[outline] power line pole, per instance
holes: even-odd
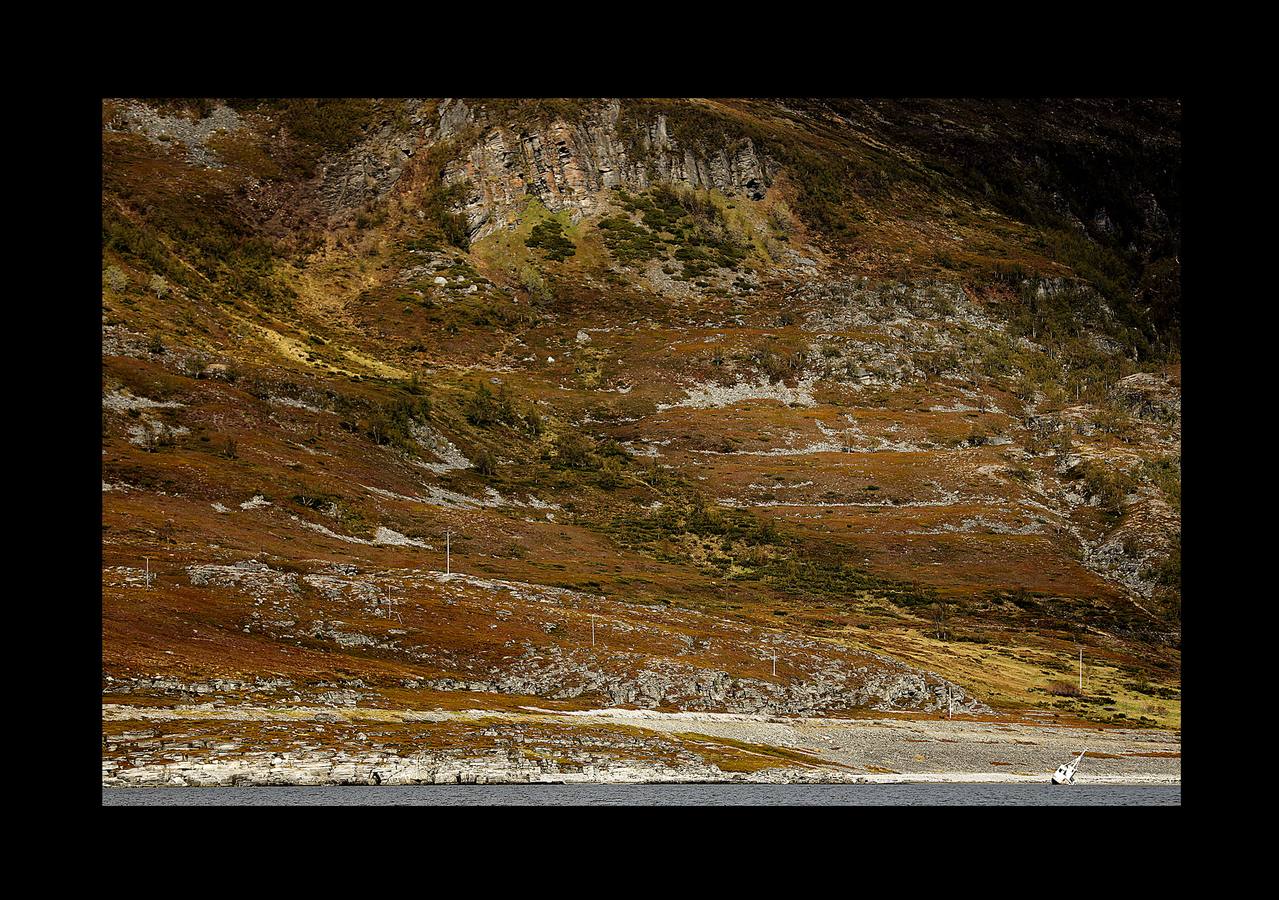
[[[775,650],[773,650],[772,657],[772,675],[776,678],[776,665],[777,655]]]
[[[451,545],[450,541],[451,537],[451,531],[446,529],[446,576],[451,574]]]

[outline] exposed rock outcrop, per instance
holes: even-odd
[[[486,680],[437,679],[423,682],[421,686],[440,691],[471,691],[545,697],[558,700],[603,694],[615,705],[628,704],[646,708],[670,707],[684,710],[799,715],[858,709],[940,711],[948,708],[958,715],[991,714],[991,708],[967,695],[964,689],[931,673],[918,672],[886,657],[875,657],[876,666],[848,666],[847,661],[833,658],[821,660],[822,668],[806,680],[782,683],[732,676],[725,671],[700,668],[669,660],[651,661],[632,676],[606,672],[555,648],[540,648],[537,654],[514,666],[515,671]]]
[[[762,199],[776,169],[748,138],[706,156],[680,144],[669,134],[663,115],[640,130],[634,146],[619,134],[620,101],[613,99],[584,114],[578,123],[556,120],[533,126],[517,126],[493,120],[459,100],[444,101],[439,110],[439,135],[449,138],[467,125],[480,127],[482,138],[446,167],[444,176],[446,184],[465,183],[470,187],[464,209],[473,240],[509,224],[520,213],[527,195],[534,195],[551,211],[569,210],[574,219],[604,210],[604,192],[617,187],[638,192],[657,182],[670,182],[698,188],[713,188],[727,195]]]
[[[425,118],[427,110],[421,100],[408,100],[404,102],[406,115],[403,121],[387,121],[358,143],[351,151],[330,156],[322,163],[318,176],[319,188],[316,195],[329,215],[338,215],[384,197],[398,182],[412,158],[433,135],[433,124]]]

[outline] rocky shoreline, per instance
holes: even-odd
[[[668,713],[622,709],[557,712],[526,707],[518,711],[445,711],[351,710],[310,714],[314,710],[253,708],[223,709],[106,706],[103,721],[128,727],[104,736],[103,787],[535,784],[763,783],[767,784],[1042,783],[1068,757],[1089,748],[1078,782],[1092,784],[1181,784],[1180,737],[1174,733],[1134,729],[1103,729],[971,720],[791,718],[729,714]],[[262,727],[287,734],[287,743],[265,744]],[[197,728],[213,728],[212,737],[194,738]],[[325,735],[330,745],[320,746],[312,733]]]
[[[756,773],[726,773],[713,767],[680,769],[639,766],[589,767],[577,772],[514,767],[478,760],[467,766],[423,764],[417,760],[309,757],[284,761],[268,755],[259,760],[245,758],[229,764],[143,767],[103,776],[104,788],[187,787],[398,785],[617,784],[805,784],[1048,783],[1048,776],[969,772],[914,773],[907,775],[863,774],[844,773],[833,770],[782,769]],[[1133,785],[1180,785],[1180,774],[1174,775],[1080,776],[1080,784]]]

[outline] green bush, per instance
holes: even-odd
[[[501,413],[501,406],[491,390],[486,385],[480,384],[470,397],[465,405],[464,414],[469,423],[481,427],[487,427],[500,421]]]
[[[423,399],[414,401],[401,399],[377,406],[363,421],[363,432],[380,445],[392,445],[404,450],[413,451],[415,447],[410,434],[415,421],[428,421],[430,416],[430,402]]]
[[[621,484],[623,476],[623,471],[620,463],[614,458],[605,458],[601,467],[599,482],[600,486],[606,490],[614,490]]]
[[[558,467],[576,469],[590,469],[597,467],[597,461],[593,453],[593,447],[590,439],[575,432],[562,432],[556,436],[554,444],[555,453],[554,464]]]
[[[562,261],[574,255],[576,251],[575,245],[563,234],[563,226],[559,220],[552,218],[543,221],[534,226],[525,242],[526,247],[541,249],[549,260]]]
[[[1181,507],[1181,460],[1179,455],[1142,461],[1141,474],[1161,491],[1170,505],[1180,513]]]
[[[1116,518],[1122,515],[1126,498],[1136,487],[1136,479],[1127,473],[1090,460],[1085,460],[1068,472],[1068,476],[1082,481],[1083,495],[1090,500],[1096,499],[1100,508],[1111,518]]]
[[[616,216],[602,220],[598,226],[603,233],[604,243],[614,257],[620,262],[626,265],[632,265],[654,259],[667,257],[665,245],[648,228],[635,223],[623,216]]]

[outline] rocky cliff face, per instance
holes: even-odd
[[[716,189],[727,195],[762,199],[778,168],[748,139],[707,154],[682,146],[669,132],[665,115],[640,123],[628,139],[619,130],[620,100],[604,100],[571,123],[561,118],[529,123],[508,122],[481,106],[458,98],[440,102],[411,99],[397,102],[397,115],[375,120],[351,149],[322,156],[309,186],[301,195],[334,220],[381,202],[396,189],[416,158],[442,142],[456,142],[456,154],[443,171],[446,185],[464,183],[468,188],[463,206],[472,239],[480,239],[510,222],[522,210],[525,196],[534,195],[551,211],[571,210],[574,219],[602,210],[601,193],[617,187],[637,192],[661,182]],[[234,109],[217,103],[204,118],[165,114],[139,101],[124,102],[105,127],[111,131],[136,133],[156,144],[180,148],[194,164],[218,170],[227,164],[213,139],[243,131],[247,123]]]
[[[439,138],[448,139],[476,127],[482,136],[444,169],[446,184],[466,183],[470,189],[464,207],[472,239],[478,239],[512,222],[522,208],[526,195],[534,195],[552,212],[570,210],[574,220],[603,210],[602,193],[615,187],[638,192],[655,183],[665,182],[718,190],[727,195],[762,199],[776,171],[748,138],[707,156],[680,146],[668,132],[666,118],[660,115],[639,129],[633,151],[619,132],[620,101],[611,99],[573,125],[560,119],[534,126],[515,126],[496,121],[460,100],[447,100],[439,107]]]
[[[325,160],[319,173],[319,197],[329,215],[336,215],[382,199],[393,188],[424,141],[429,139],[430,123],[424,121],[421,109],[417,109],[408,120],[417,131],[407,131],[390,123],[384,124],[372,135],[362,141],[349,153],[331,156]]]

